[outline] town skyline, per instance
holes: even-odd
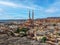
[[[28,19],[29,13],[29,9],[31,13],[33,9],[34,11],[34,17],[35,19],[40,18],[54,17],[60,17],[60,0],[0,0],[0,20],[11,19]]]

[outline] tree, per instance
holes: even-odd
[[[28,30],[28,28],[23,28],[20,30],[26,33]]]
[[[17,27],[16,33],[19,33],[20,31],[19,27],[18,29]]]
[[[42,43],[45,43],[46,41],[46,37],[43,37],[41,40]]]
[[[23,33],[23,37],[24,36],[28,35],[25,33],[30,29],[26,28],[22,28],[20,32],[22,35]]]
[[[60,33],[58,33],[56,34],[60,36]]]
[[[30,29],[26,28],[21,28],[20,30],[18,27],[15,33],[18,33],[22,36],[26,36],[27,35],[26,32]]]
[[[53,24],[53,26],[56,26],[56,24]]]

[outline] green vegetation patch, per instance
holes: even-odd
[[[42,43],[45,43],[47,39],[45,38],[47,37],[43,37],[41,40]]]
[[[26,36],[27,35],[26,32],[30,29],[26,28],[21,28],[20,30],[18,27],[15,33],[18,33],[22,36]]]

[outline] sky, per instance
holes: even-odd
[[[28,19],[29,14],[28,16],[29,12],[29,9],[31,14],[32,12],[33,9],[34,11],[34,17],[35,19],[40,18],[53,17],[60,17],[60,0],[0,0],[0,20],[4,19],[2,20],[7,19]],[[33,15],[31,15],[31,16],[32,16]]]

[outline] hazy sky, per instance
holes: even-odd
[[[28,17],[28,13],[30,9],[30,11],[34,10],[35,14],[35,18],[39,18],[52,17],[59,17],[60,15],[60,0],[0,0],[0,19],[27,19]]]

